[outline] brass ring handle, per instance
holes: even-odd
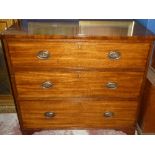
[[[46,118],[51,118],[55,117],[56,114],[53,112],[45,112],[44,115]]]
[[[114,113],[109,111],[106,112],[105,113],[104,111],[103,116],[107,118],[115,116],[114,115]]]
[[[53,83],[49,81],[46,81],[42,83],[41,87],[45,89],[51,88],[53,85]]]
[[[121,55],[122,54],[118,51],[110,51],[108,54],[108,58],[111,60],[116,60],[120,59]]]
[[[108,82],[106,85],[107,88],[110,89],[116,89],[118,86],[119,85],[115,82]]]
[[[50,55],[48,51],[46,50],[41,50],[43,51],[39,51],[37,54],[37,58],[45,60],[49,58]]]

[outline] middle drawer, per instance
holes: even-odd
[[[20,99],[29,100],[34,99],[48,99],[55,97],[108,97],[135,98],[139,97],[141,86],[141,85],[143,78],[143,73],[141,72],[124,72],[126,73],[120,72],[90,72],[92,71],[86,72],[81,72],[83,71],[79,72],[19,72],[15,74],[15,79],[17,90],[18,98]],[[14,78],[14,76],[11,77]]]

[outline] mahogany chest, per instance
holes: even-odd
[[[5,31],[2,36],[13,92],[14,97],[16,104],[21,130],[25,133],[46,129],[110,129],[121,130],[129,134],[134,134],[136,124],[145,82],[149,59],[151,52],[154,38],[150,32],[134,21],[107,21],[101,20],[95,21],[81,20],[83,21],[76,20],[69,22],[62,21],[38,22],[32,21],[28,23],[27,29],[15,26]]]

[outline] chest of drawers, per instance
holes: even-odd
[[[45,129],[112,129],[121,130],[130,134],[134,133],[142,93],[144,84],[148,61],[153,42],[153,38],[137,37],[127,36],[130,34],[125,35],[123,30],[123,37],[118,36],[108,37],[97,36],[93,37],[90,35],[82,36],[52,35],[47,35],[25,34],[25,30],[24,33],[16,34],[17,29],[11,29],[4,33],[3,38],[3,42],[7,59],[13,91],[21,127],[23,133]],[[90,27],[84,27],[86,30],[93,31]],[[79,33],[82,27],[77,26]],[[103,32],[104,28],[101,24],[101,32]],[[99,27],[92,27],[99,31]]]

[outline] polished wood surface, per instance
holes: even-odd
[[[155,134],[155,86],[153,85],[152,84],[149,80],[147,80],[144,92],[143,101],[138,123],[139,123],[141,130],[142,133],[145,134]]]
[[[133,135],[135,129],[138,113],[140,109],[140,101],[143,93],[147,70],[151,53],[153,42],[155,38],[149,31],[135,22],[133,26],[131,22],[125,21],[121,23],[114,21],[113,26],[105,22],[91,22],[92,27],[88,26],[86,21],[79,26],[79,21],[71,23],[51,23],[39,26],[33,22],[30,29],[17,28],[16,26],[3,33],[2,37],[6,53],[7,61],[9,68],[13,91],[16,103],[21,128],[23,132],[30,131],[28,132],[44,129],[77,128],[81,129],[88,128],[102,128],[121,129]],[[38,52],[43,50],[48,50],[50,56],[46,59],[38,59]],[[111,60],[108,55],[110,51],[116,51],[120,53],[120,58]],[[55,110],[58,115],[50,119],[45,118],[44,113]],[[110,89],[105,86],[108,82],[114,82],[118,85],[116,89]],[[48,88],[42,88],[44,81],[52,82],[52,87]],[[109,111],[112,117],[104,118],[103,113]],[[101,26],[93,25],[97,23]],[[102,32],[108,30],[106,34]],[[47,28],[46,32],[44,25]]]
[[[146,39],[146,37],[152,39],[152,36],[151,38],[149,37],[154,35],[147,29],[135,21],[131,20],[105,20],[99,19],[101,20],[68,20],[64,21],[60,20],[58,21],[50,20],[47,22],[44,20],[39,21],[41,22],[37,22],[34,20],[28,21],[27,25],[25,26],[23,25],[22,24],[20,28],[17,24],[13,27],[2,33],[8,38],[26,38],[24,37],[31,38],[42,38],[44,39],[49,38],[47,39],[53,38],[53,36],[60,39],[63,38],[67,39],[68,38],[75,38],[92,37],[99,38],[103,36],[114,37],[116,38],[121,36],[125,39],[126,38],[131,37],[131,39]]]
[[[38,99],[40,98],[45,99],[49,99],[53,97],[103,97],[134,98],[138,98],[140,94],[140,91],[143,78],[143,73],[141,72],[137,73],[133,72],[121,73],[123,72],[90,72],[85,72],[81,71],[82,72],[31,72],[21,73],[19,72],[15,74],[15,80],[17,89],[18,97],[18,98],[23,99]],[[116,89],[111,89],[106,86],[108,82],[114,82],[118,85]],[[47,81],[50,81],[53,85],[49,88],[44,88],[43,89],[42,84]]]
[[[150,47],[150,44],[146,43],[104,43],[104,41],[96,42],[81,42],[73,41],[75,42],[69,41],[63,42],[58,40],[58,41],[35,41],[9,41],[9,50],[12,62],[13,68],[15,71],[24,69],[33,70],[34,68],[38,70],[49,70],[55,68],[59,69],[62,68],[67,68],[72,69],[77,68],[81,69],[86,68],[93,68],[98,69],[111,68],[116,69],[120,68],[135,69],[145,70],[146,63],[147,61],[148,51]],[[117,51],[121,53],[120,59],[116,60],[111,60],[107,55],[112,51]],[[39,52],[45,50],[49,52],[49,57],[45,60],[39,59],[37,56]]]
[[[71,127],[72,128],[76,127],[85,128],[112,128],[133,126],[135,122],[136,111],[137,105],[138,105],[136,101],[119,101],[87,100],[55,100],[51,101],[40,101],[42,102],[34,101],[19,101],[22,116],[23,120],[23,124],[24,128],[39,128],[43,129],[54,128],[67,128]],[[54,112],[55,116],[51,118],[48,118],[44,116],[45,111],[46,112]],[[106,117],[104,116],[104,112],[108,112],[107,111],[113,112],[114,115],[111,117]]]

